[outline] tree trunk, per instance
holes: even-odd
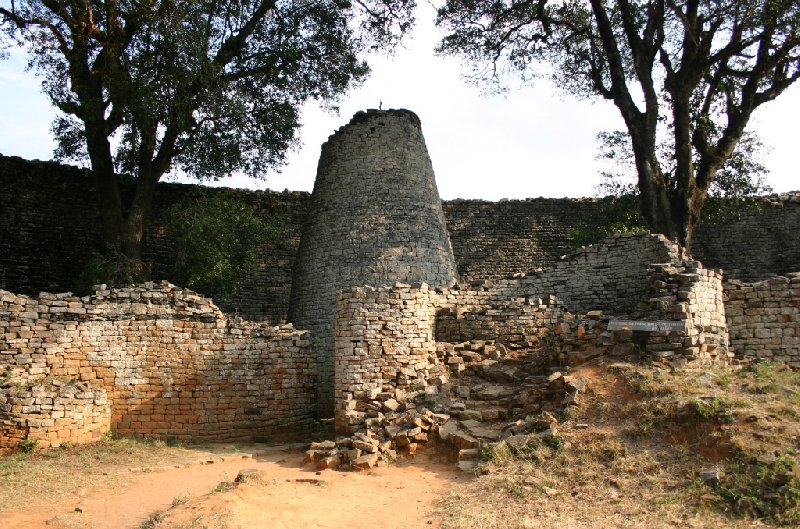
[[[123,222],[120,237],[121,252],[129,258],[139,263],[142,263],[142,251],[144,224],[151,207],[156,183],[158,178],[151,174],[143,174],[139,173],[133,199],[127,215]]]
[[[87,140],[87,148],[92,168],[91,172],[95,186],[96,198],[101,216],[104,240],[109,247],[119,244],[124,215],[122,201],[119,190],[118,182],[111,155],[111,147],[105,134],[101,131],[102,127],[93,126],[87,123],[85,129]]]

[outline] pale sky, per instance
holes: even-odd
[[[371,108],[406,108],[419,115],[442,198],[521,199],[532,197],[572,197],[593,196],[602,166],[595,158],[597,151],[596,132],[624,128],[620,116],[611,102],[599,100],[578,100],[557,90],[545,80],[537,80],[531,88],[512,85],[506,96],[489,96],[464,81],[460,76],[468,70],[454,58],[436,58],[432,50],[440,37],[433,25],[433,8],[421,5],[416,30],[392,59],[381,56],[369,58],[373,71],[369,79],[340,102],[340,115],[331,115],[312,102],[302,110],[301,149],[289,154],[288,162],[280,174],[269,174],[264,181],[235,176],[212,184],[259,189],[312,191],[321,144],[359,110]],[[0,154],[51,160],[54,145],[49,130],[55,112],[41,93],[39,80],[23,69],[27,60],[23,53],[14,53],[9,60],[0,61]],[[800,190],[800,170],[796,159],[800,145],[800,86],[795,85],[773,102],[762,107],[751,120],[750,126],[770,149],[763,158],[769,170],[766,182],[778,192]]]

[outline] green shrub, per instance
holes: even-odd
[[[76,290],[83,295],[91,294],[93,285],[105,284],[110,288],[127,286],[147,281],[150,277],[150,267],[148,263],[130,258],[123,253],[119,245],[111,245],[100,251],[94,251],[79,277]]]
[[[167,213],[170,230],[176,241],[175,265],[174,274],[189,287],[207,296],[224,301],[230,301],[242,288],[247,277],[256,270],[262,247],[273,234],[273,229],[258,214],[254,207],[232,197],[200,190],[170,208]]]
[[[19,445],[23,452],[27,453],[31,453],[37,450],[39,443],[37,439],[33,439],[26,435],[20,441]]]

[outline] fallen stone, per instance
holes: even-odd
[[[470,449],[463,449],[459,450],[458,456],[458,460],[461,461],[468,460],[472,461],[480,459],[480,450],[476,448]]]
[[[352,461],[352,468],[360,470],[369,469],[375,466],[378,460],[378,454],[366,454]]]
[[[469,409],[465,409],[465,410],[458,412],[458,416],[463,420],[483,420],[483,415],[481,411]]]
[[[309,449],[314,450],[327,450],[336,448],[336,442],[329,440],[319,442],[312,442],[309,447]]]
[[[457,463],[457,468],[464,472],[470,472],[477,468],[478,464],[478,461],[468,460],[462,460]]]
[[[351,462],[359,458],[362,454],[362,450],[353,448],[355,449],[345,449],[340,452],[345,462]]]
[[[579,365],[604,354],[606,349],[592,347],[585,350],[576,350],[567,352],[567,360],[570,366]]]
[[[324,458],[316,462],[316,470],[334,469],[339,466],[341,462],[341,458],[339,454],[335,454]]]
[[[450,441],[456,448],[461,449],[477,448],[479,445],[479,441],[469,434],[459,430],[458,430],[450,435]]]
[[[477,438],[492,440],[497,440],[500,436],[501,431],[489,427],[475,420],[466,420],[462,422],[462,426],[473,436]]]
[[[493,386],[487,386],[473,390],[472,397],[476,400],[488,401],[497,400],[508,398],[514,395],[515,391],[514,387],[500,386]]]
[[[581,376],[579,377],[565,377],[566,387],[576,392],[581,393],[585,392],[590,383],[590,379],[586,377]]]
[[[369,442],[361,440],[353,440],[353,447],[361,450],[368,453],[374,453],[378,451],[378,441]]]
[[[400,406],[400,404],[397,400],[393,398],[390,398],[385,401],[382,404],[384,408],[385,409],[389,411],[397,411]]]
[[[256,479],[261,477],[262,473],[259,469],[251,468],[247,468],[239,471],[235,479],[235,483],[242,483]]]
[[[518,454],[524,451],[529,445],[531,440],[528,435],[513,435],[505,439],[505,442],[511,450],[513,454]]]
[[[502,416],[506,415],[506,410],[499,408],[488,408],[480,411],[481,415],[481,419],[485,421],[495,421],[499,420]]]
[[[702,471],[701,471],[698,476],[704,483],[711,485],[717,485],[721,481],[722,475],[718,468]]]
[[[497,363],[496,364],[485,366],[487,365],[482,366],[480,376],[485,379],[495,382],[516,382],[518,375],[518,369],[512,365]]]
[[[459,431],[458,421],[452,420],[448,420],[448,421],[440,425],[438,429],[438,435],[440,440],[444,442],[449,442],[451,437],[455,432]]]

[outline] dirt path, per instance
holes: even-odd
[[[55,501],[34,503],[14,512],[0,513],[0,528],[9,529],[136,529],[155,512],[169,510],[154,527],[175,529],[294,528],[381,528],[437,527],[440,521],[431,515],[439,495],[455,483],[467,479],[451,465],[428,460],[419,464],[395,465],[359,473],[344,473],[327,470],[318,474],[302,465],[302,454],[297,448],[290,451],[277,449],[261,453],[252,458],[246,456],[216,457],[213,464],[194,464],[177,468],[161,468],[133,475],[124,486],[110,488],[101,483]],[[232,490],[212,493],[221,481],[231,482],[242,469],[259,469],[262,477],[259,482],[245,483]]]

